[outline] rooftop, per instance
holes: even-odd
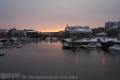
[[[92,29],[89,28],[89,26],[68,26],[64,29],[67,31],[72,32],[70,33],[80,32],[81,33],[92,32]]]

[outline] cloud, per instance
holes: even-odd
[[[91,26],[102,26],[104,25],[104,21],[111,19],[120,19],[120,9],[119,11],[120,4],[120,0],[83,0],[0,0],[0,24],[12,24],[17,26],[17,24],[22,25],[26,24],[33,25],[38,25],[57,26],[57,24],[62,25],[60,26],[65,26],[65,23],[68,24],[90,25]],[[42,28],[41,26],[40,28]],[[53,28],[55,28],[54,26]]]

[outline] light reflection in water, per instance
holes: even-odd
[[[5,51],[5,56],[1,57],[0,58],[0,72],[14,72],[29,73],[36,72],[41,73],[45,72],[56,73],[68,73],[70,72],[75,73],[79,76],[81,80],[115,80],[120,79],[119,75],[120,73],[120,55],[110,55],[107,53],[99,49],[79,49],[73,52],[72,50],[63,50],[62,48],[62,44],[58,42],[39,42],[37,43],[31,43],[26,45],[22,48],[18,49],[14,48],[10,48],[3,51]]]

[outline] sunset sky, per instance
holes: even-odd
[[[79,25],[84,26],[88,25],[91,27],[99,27],[104,26],[105,21],[112,20],[119,20],[120,18],[120,0],[0,0],[0,28],[11,28],[15,26],[16,28],[21,29],[28,28],[33,29],[44,32],[55,31],[63,30],[66,26],[67,24],[72,25]]]

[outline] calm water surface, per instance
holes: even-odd
[[[31,74],[35,73],[46,74],[73,74],[79,77],[79,80],[120,80],[120,55],[110,55],[107,53],[98,49],[89,50],[87,49],[80,49],[75,52],[74,52],[70,50],[64,50],[62,49],[62,45],[60,42],[54,43],[38,42],[40,43],[32,43],[28,44],[23,47],[19,49],[15,48],[4,49],[5,54],[4,56],[0,56],[0,73],[16,73],[14,72],[25,74]]]

